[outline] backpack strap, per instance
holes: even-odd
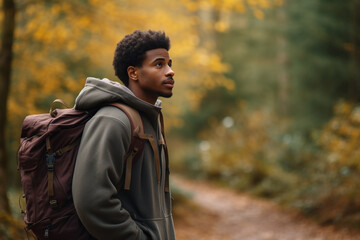
[[[132,167],[136,160],[141,154],[145,144],[144,139],[149,140],[152,148],[154,150],[155,157],[159,155],[155,153],[157,149],[156,144],[154,147],[154,140],[150,141],[153,136],[144,133],[144,128],[139,112],[131,107],[125,104],[119,103],[112,103],[110,105],[118,108],[124,112],[128,118],[130,122],[131,128],[131,139],[130,146],[124,158],[125,160],[125,177],[124,190],[130,190],[131,177],[131,173]],[[157,165],[156,169],[157,175],[159,175],[160,167],[160,162],[159,167]],[[159,161],[157,159],[157,164]]]
[[[157,181],[159,184],[160,182],[160,162],[158,148],[157,144],[153,136],[149,134],[139,134],[139,136],[141,139],[145,139],[149,141],[154,153],[155,161],[156,165]]]
[[[48,189],[49,203],[52,208],[57,208],[57,201],[54,197],[54,173],[55,161],[56,157],[60,157],[62,154],[71,150],[79,144],[80,144],[80,139],[77,140],[71,144],[64,147],[55,151],[52,149],[49,136],[47,136],[46,141],[46,148],[47,152],[46,155],[46,159],[48,174]]]
[[[114,106],[122,110],[126,114],[129,119],[131,126],[131,141],[129,149],[125,156],[125,164],[126,164],[124,189],[129,191],[130,187],[132,167],[136,160],[140,155],[144,147],[145,142],[142,140],[147,140],[150,144],[154,154],[156,167],[157,178],[157,182],[160,183],[160,163],[158,147],[157,143],[154,137],[150,134],[145,134],[142,121],[139,112],[131,107],[127,105],[119,103],[113,103],[108,105]]]
[[[144,129],[141,117],[138,111],[129,106],[125,104],[119,103],[113,103],[108,105],[110,105],[118,108],[124,112],[127,116],[130,122],[131,128],[131,140],[129,148],[124,158],[125,160],[125,177],[124,190],[130,190],[131,177],[132,171],[132,167],[136,160],[141,154],[145,144],[143,140],[142,136],[144,136]]]

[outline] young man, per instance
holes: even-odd
[[[77,158],[73,179],[73,197],[76,210],[83,224],[90,234],[97,239],[116,240],[124,239],[128,240],[137,239],[170,240],[175,239],[175,235],[171,210],[171,198],[168,188],[168,172],[164,147],[162,143],[161,126],[159,119],[161,112],[159,97],[171,97],[174,84],[174,72],[171,68],[172,61],[168,52],[170,45],[169,38],[162,32],[150,31],[144,32],[138,30],[126,36],[117,44],[113,64],[116,74],[126,86],[104,79],[87,78],[85,87],[76,99],[75,109],[89,109],[115,102],[124,103],[139,111],[143,122],[145,133],[153,136],[157,145],[160,165],[157,165],[151,145],[147,141],[141,155],[132,166],[131,183],[129,190],[124,189],[124,157],[129,147],[131,139],[131,126],[128,118],[122,110],[112,106],[102,107],[87,123],[84,130]]]

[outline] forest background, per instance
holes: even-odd
[[[0,15],[1,30],[0,71],[0,211],[2,220],[12,221],[20,216],[17,201],[20,185],[17,169],[17,152],[22,121],[26,115],[47,112],[50,104],[57,97],[72,105],[87,76],[116,80],[112,67],[113,53],[117,42],[125,35],[137,29],[164,30],[171,40],[170,54],[174,61],[175,79],[174,97],[163,102],[173,171],[193,177],[208,179],[257,196],[269,198],[283,205],[294,208],[322,222],[356,228],[360,226],[360,99],[360,0],[183,0],[178,1],[72,0],[53,1],[3,0]],[[0,228],[0,234],[11,236],[11,229]]]

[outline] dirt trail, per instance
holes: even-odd
[[[184,179],[178,176],[172,176],[172,180],[176,186],[191,194],[195,203],[201,206],[201,208],[184,208],[178,207],[178,215],[182,215],[179,219],[175,219],[176,234],[178,240],[275,240],[360,240],[360,233],[351,233],[346,230],[341,230],[330,227],[319,226],[315,223],[300,216],[288,210],[283,209],[271,202],[254,198],[247,195],[237,193],[231,190],[213,186],[207,183],[189,180]]]

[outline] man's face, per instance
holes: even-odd
[[[146,101],[154,104],[159,96],[168,98],[172,96],[172,90],[174,86],[174,71],[171,69],[172,61],[167,50],[162,48],[158,48],[147,51],[141,67],[137,67],[138,84],[137,93],[138,97]]]

